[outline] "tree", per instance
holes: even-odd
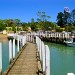
[[[38,20],[36,21],[41,22],[41,19],[39,18],[36,19]]]
[[[4,30],[5,28],[6,30],[6,25],[5,25],[3,20],[0,19],[0,31]]]
[[[71,21],[75,27],[75,8],[73,11],[72,9],[71,16]]]
[[[22,22],[22,26],[23,30],[27,31],[28,29],[28,24],[24,22]]]
[[[16,25],[14,24],[12,24],[12,31],[16,32]]]
[[[50,16],[47,16],[45,12],[38,12],[37,15],[37,17],[38,15],[40,20],[41,18],[41,21],[46,22],[44,21],[48,21],[46,20],[50,18]]]
[[[13,23],[13,20],[11,19],[5,19],[5,24],[10,27]]]
[[[37,22],[33,22],[35,23],[31,23],[31,29],[34,31],[36,31],[37,27]]]
[[[31,21],[32,24],[34,22],[34,18],[32,18]]]
[[[57,16],[57,22],[58,26],[63,27],[64,27],[64,14],[61,12],[59,12]]]
[[[71,15],[70,17],[70,12],[66,12],[64,9],[64,24],[68,24],[70,20]]]

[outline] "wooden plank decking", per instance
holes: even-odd
[[[28,44],[21,54],[17,60],[14,65],[8,73],[8,75],[38,75],[36,74],[37,70],[37,65],[36,52],[36,48],[35,44],[31,43],[28,43]]]

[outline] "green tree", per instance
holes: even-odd
[[[65,11],[64,9],[64,24],[68,24],[70,20],[70,13]]]
[[[14,24],[12,24],[12,31],[16,32],[16,25]]]
[[[0,31],[4,30],[5,28],[6,30],[6,24],[5,26],[4,20],[1,20],[0,18]]]
[[[47,13],[43,12],[38,12],[37,15],[37,17],[38,15],[40,20],[41,18],[41,21],[46,22],[44,21],[48,21],[46,20],[50,18],[51,17],[45,14]]]
[[[31,29],[34,31],[36,31],[37,27],[37,23],[35,22],[33,23],[31,23]]]
[[[75,26],[75,9],[73,9],[71,13],[71,21],[74,26]]]
[[[32,18],[31,21],[32,24],[34,22],[34,18]]]
[[[10,27],[13,23],[13,20],[11,19],[5,19],[5,22],[6,26]]]
[[[64,14],[61,12],[59,12],[57,16],[57,22],[58,26],[63,27],[64,27]]]
[[[37,22],[41,22],[42,20],[39,18],[37,18]]]
[[[22,27],[24,31],[27,31],[28,29],[28,24],[24,22],[22,22]]]

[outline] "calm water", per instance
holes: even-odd
[[[7,68],[9,64],[9,45],[8,41],[1,41],[0,42],[2,42],[2,71],[4,72]],[[15,51],[17,54],[17,46],[15,47],[16,51]]]
[[[51,62],[50,64],[51,66],[50,70],[51,68],[51,75],[68,75],[66,74],[71,72],[75,74],[75,47],[70,47],[63,45],[51,43],[45,43],[49,46],[50,50],[50,54],[51,54],[50,58],[51,60],[50,59]]]

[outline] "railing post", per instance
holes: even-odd
[[[19,44],[19,36],[17,39],[17,51],[18,53],[20,49]]]
[[[26,34],[26,41],[28,41],[28,34]]]
[[[2,75],[2,43],[0,43],[0,75]]]
[[[12,57],[12,42],[13,41],[9,40],[9,63],[11,63]]]
[[[15,39],[13,39],[13,58],[15,58]]]
[[[29,40],[27,41],[30,41],[30,33],[29,36]]]
[[[40,56],[41,61],[42,60],[42,56],[41,53],[42,55],[41,51],[42,53],[41,48],[41,41],[39,37],[39,44]]]
[[[49,47],[46,45],[45,44],[46,50],[46,75],[50,75],[50,54]]]
[[[25,38],[26,37],[22,36],[22,46],[24,46],[25,42]]]
[[[25,45],[26,43],[26,35],[25,37]]]
[[[26,43],[26,36],[23,36],[23,45],[27,44]]]
[[[41,52],[40,56],[42,62],[42,42],[40,38],[40,54]]]
[[[40,53],[40,48],[39,44],[40,40],[39,42],[39,36],[38,38],[38,50]]]
[[[43,63],[43,72],[45,72],[45,46],[43,42],[42,43],[42,50],[43,60],[42,65]]]
[[[31,41],[30,39],[31,43],[33,41],[32,34],[31,32]]]

